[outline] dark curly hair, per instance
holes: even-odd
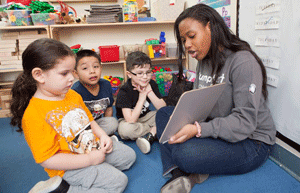
[[[22,118],[25,111],[28,105],[30,100],[35,93],[37,89],[36,82],[32,76],[32,70],[37,67],[45,71],[52,69],[56,65],[58,60],[64,58],[68,56],[76,56],[73,52],[68,46],[61,42],[53,39],[43,38],[34,41],[26,48],[22,55],[22,61],[23,71],[17,78],[14,83],[11,91],[12,95],[12,101],[11,99],[10,109],[12,116],[10,124],[19,128],[17,131],[22,133]]]
[[[264,97],[266,100],[268,95],[267,88],[267,79],[266,70],[261,60],[257,55],[251,48],[247,42],[242,40],[231,31],[227,26],[223,19],[217,11],[209,6],[202,3],[199,3],[183,11],[178,17],[175,22],[174,27],[174,31],[178,46],[178,50],[179,56],[178,64],[180,79],[182,79],[183,66],[182,65],[183,61],[183,57],[185,54],[184,50],[184,46],[181,40],[179,29],[179,25],[183,20],[187,18],[191,18],[196,20],[205,26],[209,23],[210,28],[211,32],[211,46],[209,51],[207,55],[202,61],[210,60],[212,65],[212,72],[220,73],[221,70],[225,63],[223,60],[223,52],[218,48],[225,48],[235,52],[242,50],[249,51],[255,58],[259,64],[261,68],[263,78],[262,91]],[[216,80],[212,83],[215,84]]]

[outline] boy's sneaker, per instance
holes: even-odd
[[[67,193],[68,190],[70,185],[64,180],[59,176],[55,176],[45,181],[41,181],[36,184],[29,192],[30,193]]]
[[[109,137],[113,140],[111,141],[117,141],[115,142],[119,141],[118,137],[116,135],[113,135]]]
[[[150,152],[151,148],[151,145],[155,139],[155,138],[152,134],[152,132],[151,134],[150,132],[145,135],[141,137],[139,137],[136,141],[137,146],[138,146],[142,153],[146,154]]]

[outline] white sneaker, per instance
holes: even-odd
[[[62,178],[59,176],[55,176],[45,181],[41,181],[36,184],[29,192],[30,193],[48,193],[58,188],[60,185],[62,181]]]
[[[110,138],[113,140],[111,141],[119,141],[118,137],[116,135],[112,135]]]
[[[150,152],[151,148],[151,146],[150,142],[146,139],[142,137],[139,137],[136,141],[137,146],[138,146],[142,153],[146,154]]]

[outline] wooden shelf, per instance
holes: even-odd
[[[3,69],[0,68],[0,73],[13,72],[21,72],[24,70],[20,68],[15,68]]]
[[[48,25],[30,25],[28,26],[0,26],[0,30],[19,30],[34,29],[46,29],[46,30],[48,29]]]
[[[0,109],[0,118],[10,117],[10,110],[8,109],[2,109],[4,110]]]
[[[100,26],[98,27],[117,26],[127,26],[144,25],[157,25],[162,24],[160,25],[169,24],[173,24],[176,22],[174,21],[152,21],[150,22],[125,22],[107,23],[94,23],[76,24],[62,24],[50,25],[51,30],[52,29],[59,28],[65,28],[88,27],[95,27]]]
[[[15,31],[38,30],[46,30],[49,38],[60,40],[60,36],[72,36],[80,34],[87,35],[82,31],[88,31],[104,33],[106,37],[99,36],[105,38],[112,38],[109,33],[105,33],[109,30],[122,37],[132,39],[132,44],[145,41],[140,37],[137,41],[132,34],[135,30],[140,29],[141,33],[151,31],[159,31],[163,29],[169,31],[173,28],[175,21],[171,21],[162,21],[140,22],[123,22],[109,23],[77,24],[57,24],[53,25],[31,26],[0,26],[0,31]],[[157,58],[151,59],[153,65],[177,64],[177,58],[167,58]],[[124,58],[120,58],[120,60],[116,62],[108,62],[102,63],[104,67],[109,67],[109,65],[121,65],[124,78],[125,82],[127,78],[126,73],[126,62]],[[0,66],[0,73],[10,73],[21,72],[24,70],[20,67],[16,68],[5,68]],[[64,2],[114,2],[118,2],[118,0],[61,0]],[[1,78],[0,87],[9,87],[14,83],[11,81],[7,81]],[[9,117],[10,110],[6,109],[0,109],[0,117]],[[188,58],[185,58],[185,64],[187,70],[188,68]],[[149,36],[149,32],[145,34],[141,34],[146,38]],[[113,44],[122,44],[122,41],[115,42]],[[57,0],[49,0],[53,3],[57,3]],[[127,33],[128,35],[123,37],[123,33]],[[70,33],[74,31],[78,31],[78,33]],[[84,37],[80,40],[83,41]],[[113,69],[118,67],[114,66]],[[124,32],[124,29],[128,31]],[[120,38],[115,38],[118,40]]]
[[[0,87],[3,86],[9,86],[13,85],[14,82],[12,81],[9,81],[5,82],[0,82]]]
[[[93,2],[118,2],[118,0],[61,0],[61,2],[65,2],[67,3],[71,2],[76,3]],[[57,0],[48,0],[48,2],[54,3],[58,3]]]

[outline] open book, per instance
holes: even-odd
[[[206,87],[185,92],[182,94],[173,112],[159,141],[161,143],[166,143],[169,139],[171,137],[177,133],[181,128],[187,124],[192,124],[196,121],[200,122],[206,120],[224,89],[226,83],[218,84]]]

